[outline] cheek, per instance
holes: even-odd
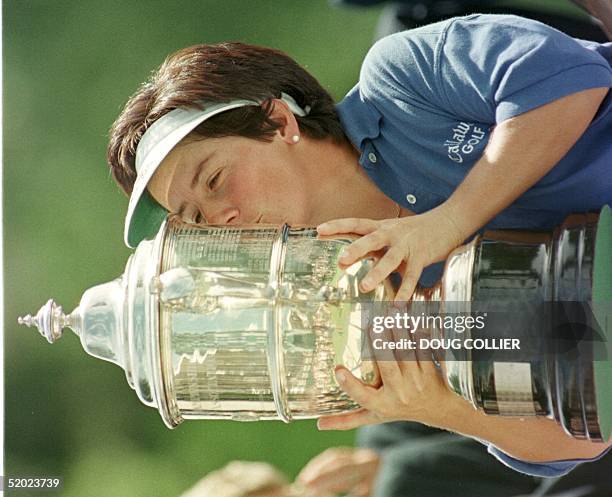
[[[266,182],[251,170],[243,170],[239,173],[230,175],[226,184],[227,199],[233,205],[238,207],[248,213],[253,210],[254,205],[258,204],[261,197],[265,197],[268,193],[266,190]]]
[[[239,208],[248,219],[263,212],[269,222],[289,219],[294,223],[306,223],[306,201],[303,197],[304,193],[299,182],[299,178],[295,178],[286,167],[276,167],[269,164],[265,166],[251,164],[252,167],[245,167],[241,169],[240,174],[232,174],[227,183],[227,198],[230,203]]]

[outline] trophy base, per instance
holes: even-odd
[[[609,206],[605,206],[600,213],[597,229],[593,267],[593,287],[592,294],[593,312],[604,334],[601,346],[606,348],[605,360],[594,361],[595,391],[597,409],[601,434],[604,441],[612,439],[612,210]]]
[[[570,215],[561,226],[551,233],[509,231],[487,232],[472,246],[455,253],[447,263],[443,283],[443,299],[469,301],[473,313],[476,304],[486,305],[492,303],[507,316],[512,315],[511,321],[504,317],[497,322],[493,311],[488,319],[487,337],[521,337],[521,353],[506,355],[501,351],[473,351],[464,357],[447,358],[445,376],[450,387],[487,414],[513,416],[546,416],[556,420],[571,437],[601,442],[607,442],[612,436],[612,210],[607,205],[599,213]],[[458,298],[456,288],[468,288]],[[466,285],[456,285],[455,281],[465,281]]]

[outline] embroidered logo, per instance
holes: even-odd
[[[444,146],[446,147],[448,157],[455,162],[462,163],[465,155],[468,155],[473,152],[476,146],[481,142],[485,135],[485,131],[478,126],[464,122],[459,122],[457,126],[452,130],[453,134],[451,139],[444,142]]]

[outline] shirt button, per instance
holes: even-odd
[[[406,194],[406,199],[411,205],[416,203],[417,199],[413,194],[408,194],[407,196]]]
[[[375,153],[371,152],[368,154],[368,158],[371,163],[376,163],[377,161],[377,157]]]

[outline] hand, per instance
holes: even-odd
[[[358,410],[341,414],[321,417],[318,421],[318,429],[323,430],[347,430],[370,424],[402,420],[420,422],[427,425],[445,429],[454,428],[455,418],[465,411],[466,401],[447,387],[428,353],[424,351],[402,350],[403,361],[394,360],[390,350],[381,351],[372,347],[383,384],[377,388],[365,384],[352,375],[346,368],[339,366],[335,369],[337,382],[347,394],[363,408]],[[399,340],[400,336],[393,336],[393,331],[385,330],[382,335],[376,336],[386,342]]]
[[[351,497],[369,497],[379,467],[380,457],[376,452],[370,449],[343,447],[334,447],[326,450],[309,461],[299,474],[296,481],[317,495],[344,493]]]
[[[360,283],[361,290],[367,292],[373,289],[395,270],[399,271],[402,277],[402,283],[395,297],[396,302],[410,300],[423,269],[433,263],[445,260],[449,253],[463,242],[470,233],[462,233],[451,209],[447,205],[443,204],[438,207],[423,214],[397,219],[377,220],[353,218],[338,219],[321,224],[317,228],[319,235],[332,235],[353,233],[364,235],[345,248],[338,262],[341,268],[346,268],[365,256],[387,249],[385,253]]]

